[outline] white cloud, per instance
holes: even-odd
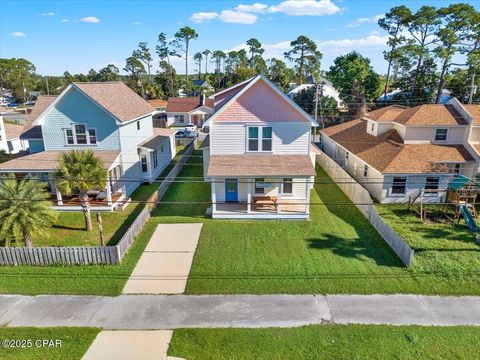
[[[294,16],[302,16],[306,15],[310,16],[314,16],[331,15],[342,12],[342,9],[337,6],[330,0],[321,0],[317,1],[313,0],[286,0],[277,5],[271,6],[268,8],[268,12],[276,13],[278,12],[283,13],[287,15]]]
[[[326,49],[339,48],[345,49],[352,48],[350,49],[361,47],[381,47],[385,46],[388,40],[388,36],[368,35],[367,37],[354,39],[344,38],[346,39],[332,40],[323,41],[317,43],[319,47]]]
[[[190,18],[191,21],[195,23],[200,23],[207,20],[211,20],[216,18],[220,15],[218,13],[214,12],[196,12],[198,13],[193,13]]]
[[[57,14],[54,12],[48,12],[40,14],[42,16],[53,16]]]
[[[367,23],[377,23],[379,19],[383,18],[385,14],[380,14],[370,17],[365,17],[359,18],[348,24],[347,23],[347,27],[357,27]]]
[[[69,19],[61,19],[60,21],[64,23],[70,22],[69,21]]]
[[[264,4],[258,3],[253,3],[255,4],[247,5],[241,4],[237,6],[236,6],[234,10],[242,12],[253,13],[261,13],[265,12],[268,7],[269,6]]]
[[[133,23],[132,21],[132,25],[142,25],[142,22],[138,21],[134,21]]]
[[[86,17],[82,18],[81,17],[80,22],[91,23],[99,23],[100,21],[101,20],[96,17],[92,16],[90,16]]]
[[[248,24],[254,24],[257,20],[258,16],[250,13],[248,13],[239,11],[229,10],[223,10],[220,14],[218,18],[223,22],[225,23]]]
[[[19,37],[24,37],[27,35],[23,32],[17,31],[19,32],[13,32],[10,34],[12,37],[21,38]]]

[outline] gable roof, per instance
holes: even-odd
[[[4,126],[6,135],[6,139],[9,140],[19,138],[23,131],[23,125],[15,124],[4,123]]]
[[[106,110],[117,118],[121,122],[126,122],[149,114],[155,111],[155,110],[147,101],[142,98],[121,81],[113,81],[111,82],[79,82],[72,83],[73,86],[79,89]]]
[[[201,104],[201,100],[199,96],[195,97],[172,97],[168,99],[166,111],[169,112],[182,112],[187,113],[192,111],[200,107],[204,106],[213,109],[214,108],[214,104],[212,99],[205,98],[205,104],[203,105]]]
[[[324,129],[322,132],[343,147],[382,173],[400,174],[417,173],[451,173],[454,171],[441,164],[451,162],[462,163],[474,161],[474,159],[465,147],[461,145],[410,144],[404,144],[396,130],[390,130],[383,134],[378,136],[374,136],[367,133],[367,121],[358,119],[348,122]]]
[[[473,122],[471,123],[475,126],[480,126],[480,104],[463,104],[464,107],[473,118]]]
[[[23,132],[25,133],[29,131],[33,127],[33,123],[43,112],[46,109],[50,106],[57,97],[58,96],[54,96],[40,95],[37,99],[32,109],[31,113],[27,116],[27,120],[24,126]]]
[[[222,104],[207,121],[206,127],[212,122],[221,121],[239,121],[243,122],[274,121],[307,121],[314,125],[318,125],[308,114],[288,97],[264,76],[260,74],[254,78],[242,84],[241,89]],[[228,91],[238,87],[238,83],[236,86],[225,90],[218,95],[226,94]],[[277,97],[279,101],[276,105],[271,101],[272,97]],[[231,113],[222,117],[223,112],[227,111],[232,106]],[[249,94],[250,89],[253,91],[259,90],[255,96]],[[280,101],[285,106],[279,106]],[[281,112],[280,107],[283,107]]]
[[[165,108],[167,105],[167,101],[162,99],[151,99],[153,100],[148,100],[148,103],[154,107],[157,108]]]
[[[178,130],[174,129],[160,128],[153,128],[153,136],[145,140],[137,146],[140,147],[145,148],[153,150],[157,149],[162,143],[167,141],[171,138],[170,137],[176,134]]]
[[[419,105],[412,108],[398,105],[392,105],[379,109],[370,112],[365,115],[365,118],[381,122],[394,122],[405,125],[428,126],[447,126],[468,125],[468,121],[458,112],[454,105],[448,104],[425,104],[423,105]]]

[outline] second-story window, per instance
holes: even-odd
[[[258,127],[249,127],[248,130],[248,151],[258,151],[259,149],[258,144],[258,140],[259,136],[258,135]]]
[[[82,144],[87,144],[87,140],[86,129],[85,125],[79,124],[81,125],[75,125],[76,143],[79,144],[84,145]]]
[[[436,129],[435,140],[436,141],[446,141],[447,139],[448,129],[444,128],[440,129]]]
[[[253,126],[248,128],[248,143],[247,145],[248,151],[263,151],[267,152],[272,151],[272,127],[259,127]]]
[[[86,124],[75,124],[70,128],[64,129],[65,139],[67,145],[97,145],[97,140],[96,129],[92,128],[87,128]]]

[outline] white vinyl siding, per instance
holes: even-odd
[[[311,123],[301,122],[276,122],[274,123],[266,123],[258,124],[259,128],[259,134],[261,137],[262,126],[272,126],[272,154],[298,154],[309,155],[310,139],[309,134],[311,127]],[[244,123],[214,123],[210,128],[210,147],[211,155],[230,154],[243,154],[247,152],[247,136],[248,126]],[[252,123],[251,126],[258,126]]]

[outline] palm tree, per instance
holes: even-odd
[[[63,195],[70,196],[73,192],[78,192],[81,203],[82,211],[84,212],[86,229],[88,232],[93,229],[90,213],[90,204],[87,192],[97,187],[104,190],[106,184],[107,172],[101,159],[96,156],[92,150],[73,150],[61,154],[55,174],[56,187]]]
[[[5,239],[5,245],[9,246],[12,239],[23,239],[25,246],[29,248],[33,246],[33,237],[37,235],[40,236],[48,236],[48,230],[56,221],[58,215],[51,207],[52,203],[48,200],[51,195],[45,190],[46,184],[36,180],[24,179],[18,181],[13,177],[7,177],[1,179],[0,192],[0,237]]]

